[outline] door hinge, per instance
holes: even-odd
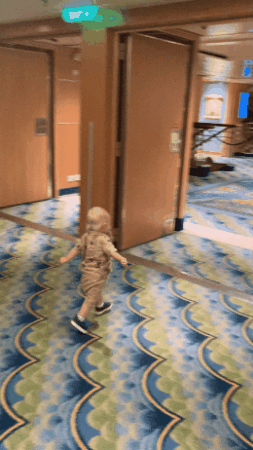
[[[113,234],[114,241],[116,241],[118,238],[119,233],[119,229],[118,228],[114,228],[113,231],[112,235]]]
[[[125,43],[120,43],[119,46],[119,59],[121,60],[125,60],[126,58],[127,47]]]
[[[116,156],[119,157],[121,156],[121,144],[122,143],[118,142],[116,144]]]

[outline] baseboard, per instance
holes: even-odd
[[[241,157],[239,156],[244,157],[253,157],[253,153],[247,153],[239,152],[235,152],[234,155],[234,157]]]
[[[76,193],[79,193],[79,187],[77,186],[78,187],[74,187],[62,189],[59,190],[59,196],[68,195]]]
[[[209,175],[210,165],[206,165],[202,166],[194,167],[190,168],[190,175],[200,177],[207,177]]]

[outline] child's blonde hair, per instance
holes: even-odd
[[[107,234],[112,238],[110,223],[111,217],[109,213],[104,209],[100,207],[94,207],[89,210],[87,215],[86,232],[97,231],[103,223],[109,224],[108,225],[108,230]]]

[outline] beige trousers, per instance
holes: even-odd
[[[110,273],[110,270],[106,270],[90,266],[86,266],[82,275],[81,282],[82,288],[85,294],[85,302],[90,309],[96,306],[99,306],[102,302],[102,292],[105,285],[107,279]]]

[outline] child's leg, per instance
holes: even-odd
[[[81,308],[78,314],[78,316],[82,317],[83,319],[87,317],[88,317],[88,316],[93,308],[93,305],[88,302],[87,303],[87,298],[83,303]]]
[[[78,314],[78,316],[82,317],[83,319],[87,317],[95,306],[100,306],[103,302],[102,294],[102,290],[101,286],[96,286],[92,288],[86,293],[86,298]]]
[[[103,300],[102,293],[106,280],[108,276],[108,271],[106,272],[97,273],[93,274],[91,270],[91,272],[82,277],[82,286],[83,290],[86,294],[86,298],[78,314],[79,317],[85,319],[90,313],[94,307],[99,307],[103,304]]]
[[[104,302],[103,300],[102,289],[98,294],[97,296],[96,307],[100,307],[102,306]]]
[[[104,301],[103,298],[103,290],[105,287],[106,282],[110,273],[110,272],[107,271],[103,273],[102,272],[101,279],[103,282],[100,287],[100,290],[98,289],[96,297],[97,297],[96,305],[95,306],[99,308],[102,306],[103,306]]]

